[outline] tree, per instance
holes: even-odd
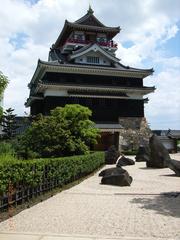
[[[77,154],[84,154],[89,152],[90,146],[95,143],[98,136],[98,129],[95,128],[95,124],[91,121],[89,119],[92,113],[90,109],[77,104],[73,104],[71,105],[67,105],[63,108],[58,106],[56,109],[52,110],[50,116],[45,116],[39,115],[37,120],[33,121],[32,125],[26,131],[20,138],[19,146],[23,148],[25,153],[24,157],[27,157],[29,152],[34,152],[43,157],[48,157],[65,156]]]
[[[7,77],[0,71],[0,101],[2,101],[3,93],[8,84],[8,82],[9,82]],[[0,105],[0,119],[2,119],[3,111],[2,107]]]
[[[2,121],[1,125],[3,128],[2,127],[2,132],[4,133],[3,137],[6,139],[12,139],[15,135],[15,131],[17,128],[17,126],[15,120],[16,115],[14,113],[13,115],[14,109],[10,108],[8,108],[4,113],[2,117]]]

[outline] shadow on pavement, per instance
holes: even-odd
[[[177,177],[177,175],[172,173],[173,174],[163,174],[159,176],[172,177]]]
[[[172,217],[180,218],[180,192],[165,192],[167,193],[162,193],[162,194],[149,197],[143,197],[135,198],[132,200],[131,201],[132,204],[138,204],[140,208],[154,211],[160,214],[167,216],[174,216]]]

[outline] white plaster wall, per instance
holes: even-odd
[[[99,57],[99,65],[101,65],[110,66],[111,64],[111,62],[107,59],[109,58],[107,58],[98,52],[90,51],[92,52],[90,52],[86,55],[80,56],[82,57],[78,57],[75,59],[75,63],[79,63],[84,64],[82,63],[86,64],[93,65],[93,64],[94,63],[88,63],[87,60],[87,56],[98,57]],[[98,65],[96,64],[94,64],[94,65]]]
[[[68,96],[67,90],[46,90],[44,93],[44,97],[49,96]]]

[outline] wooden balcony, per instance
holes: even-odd
[[[104,42],[94,41],[83,40],[77,39],[68,39],[65,43],[63,47],[63,51],[66,51],[73,50],[74,46],[78,45],[79,46],[83,46],[93,43],[95,43],[101,46],[101,47],[111,49],[112,51],[116,51],[118,46],[118,44],[113,41],[108,41]]]

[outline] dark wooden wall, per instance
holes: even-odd
[[[45,115],[49,114],[51,110],[58,106],[65,106],[65,104],[80,104],[88,107],[92,110],[93,114],[92,116],[92,120],[96,122],[118,122],[118,118],[121,117],[144,117],[144,104],[143,100],[137,100],[115,99],[109,99],[95,98],[61,97],[47,97],[43,100],[45,101],[38,102],[38,101],[33,103],[31,109],[31,114],[34,115],[41,113]]]
[[[107,86],[109,85],[113,87],[114,86],[134,87],[142,87],[143,85],[143,80],[140,78],[121,77],[107,76],[92,75],[78,74],[55,73],[49,73],[47,72],[44,77],[43,80],[45,82],[51,83],[68,84],[77,84],[103,86],[103,85]]]

